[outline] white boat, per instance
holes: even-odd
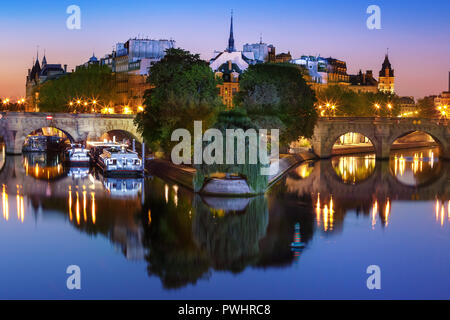
[[[136,197],[142,190],[143,182],[143,178],[126,178],[104,177],[103,182],[105,189],[114,197]]]
[[[69,169],[68,176],[74,178],[72,179],[86,178],[89,174],[89,167],[72,167]]]
[[[85,148],[81,145],[71,145],[71,146],[67,151],[67,158],[71,165],[76,165],[74,166],[81,165],[89,165],[90,159],[89,154],[89,150]]]
[[[102,170],[105,175],[139,175],[139,176],[143,174],[143,168],[142,161],[136,152],[129,150],[127,150],[124,146],[120,147],[115,146],[111,147],[104,148],[102,153],[98,157],[97,164]]]

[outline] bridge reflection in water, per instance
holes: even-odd
[[[404,151],[393,153],[390,161],[376,161],[373,155],[338,157],[328,160],[304,163],[293,169],[264,196],[252,198],[236,199],[200,197],[177,185],[155,177],[144,179],[107,179],[91,170],[64,169],[59,159],[37,155],[28,157],[16,156],[1,159],[2,209],[3,220],[10,222],[14,219],[20,223],[30,221],[44,221],[49,216],[57,215],[62,223],[69,223],[83,234],[105,236],[128,260],[146,261],[148,275],[160,278],[164,288],[178,288],[210,278],[212,272],[222,270],[239,273],[250,267],[262,269],[288,266],[301,260],[302,249],[291,250],[291,244],[297,236],[295,226],[300,223],[300,238],[308,247],[316,233],[331,236],[341,232],[346,215],[354,212],[367,218],[367,230],[389,227],[398,201],[432,201],[435,212],[429,212],[440,226],[445,226],[450,220],[449,163],[439,161],[437,149],[425,149],[412,152]]]

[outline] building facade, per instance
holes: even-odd
[[[262,42],[261,38],[259,43],[252,44],[248,44],[248,43],[243,46],[243,52],[251,52],[253,55],[255,60],[259,63],[269,62],[272,58],[270,57],[275,57],[275,47]]]
[[[419,113],[414,97],[400,97],[398,101],[398,103],[400,107],[400,117],[417,117]]]
[[[378,88],[380,92],[388,93],[390,94],[394,94],[395,92],[395,81],[394,70],[392,67],[388,57],[388,54],[386,54],[385,59],[382,65],[382,67],[379,73],[379,79]]]
[[[360,70],[358,74],[356,75],[350,75],[350,85],[348,88],[356,92],[370,92],[377,93],[378,91],[378,81],[373,77],[373,73],[372,70],[368,70],[364,73]]]
[[[450,118],[450,71],[449,73],[449,86],[448,91],[443,92],[438,96],[434,98],[434,104],[437,111],[439,115],[439,117]]]
[[[26,107],[25,111],[38,112],[39,110],[38,103],[39,105],[39,91],[42,84],[49,80],[56,79],[66,74],[67,74],[67,65],[61,66],[61,64],[48,64],[45,54],[40,64],[39,60],[39,56],[37,54],[37,58],[31,69],[28,69],[26,80]]]
[[[347,69],[346,62],[344,61],[329,57],[330,58],[325,58],[318,56],[302,56],[301,58],[292,60],[290,62],[301,66],[304,71],[306,82],[315,90],[319,90],[328,86],[329,85],[341,85],[350,86],[350,77],[347,73]]]
[[[164,57],[167,49],[175,48],[175,40],[163,40],[141,39],[134,38],[129,40],[124,43],[117,43],[114,51],[100,60],[100,64],[108,66],[116,76],[116,87],[119,107],[132,113],[136,112],[142,107],[145,91],[152,87],[147,80],[150,68]],[[120,113],[124,110],[118,110]]]

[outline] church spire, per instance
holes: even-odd
[[[233,11],[231,11],[231,21],[230,30],[230,34],[228,42],[228,48],[227,50],[228,52],[232,52],[236,51],[235,48],[233,32]]]
[[[42,66],[45,67],[43,66],[47,65],[46,53],[44,49],[44,54],[42,62]]]

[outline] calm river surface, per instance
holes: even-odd
[[[293,299],[450,298],[450,164],[439,160],[437,148],[409,151],[396,151],[388,162],[375,161],[373,155],[337,157],[331,160],[305,163],[293,169],[264,196],[251,199],[202,198],[171,182],[155,177],[140,179],[106,179],[94,172],[69,170],[62,166],[58,157],[47,157],[42,155],[1,157],[0,183],[2,200],[0,220],[0,298],[58,298],[215,299]],[[70,264],[81,267],[81,290],[68,290],[66,269]],[[377,264],[381,269],[381,290],[368,290],[366,268]],[[291,250],[291,244],[296,238],[296,224],[300,224],[300,238],[306,244],[303,249]]]

